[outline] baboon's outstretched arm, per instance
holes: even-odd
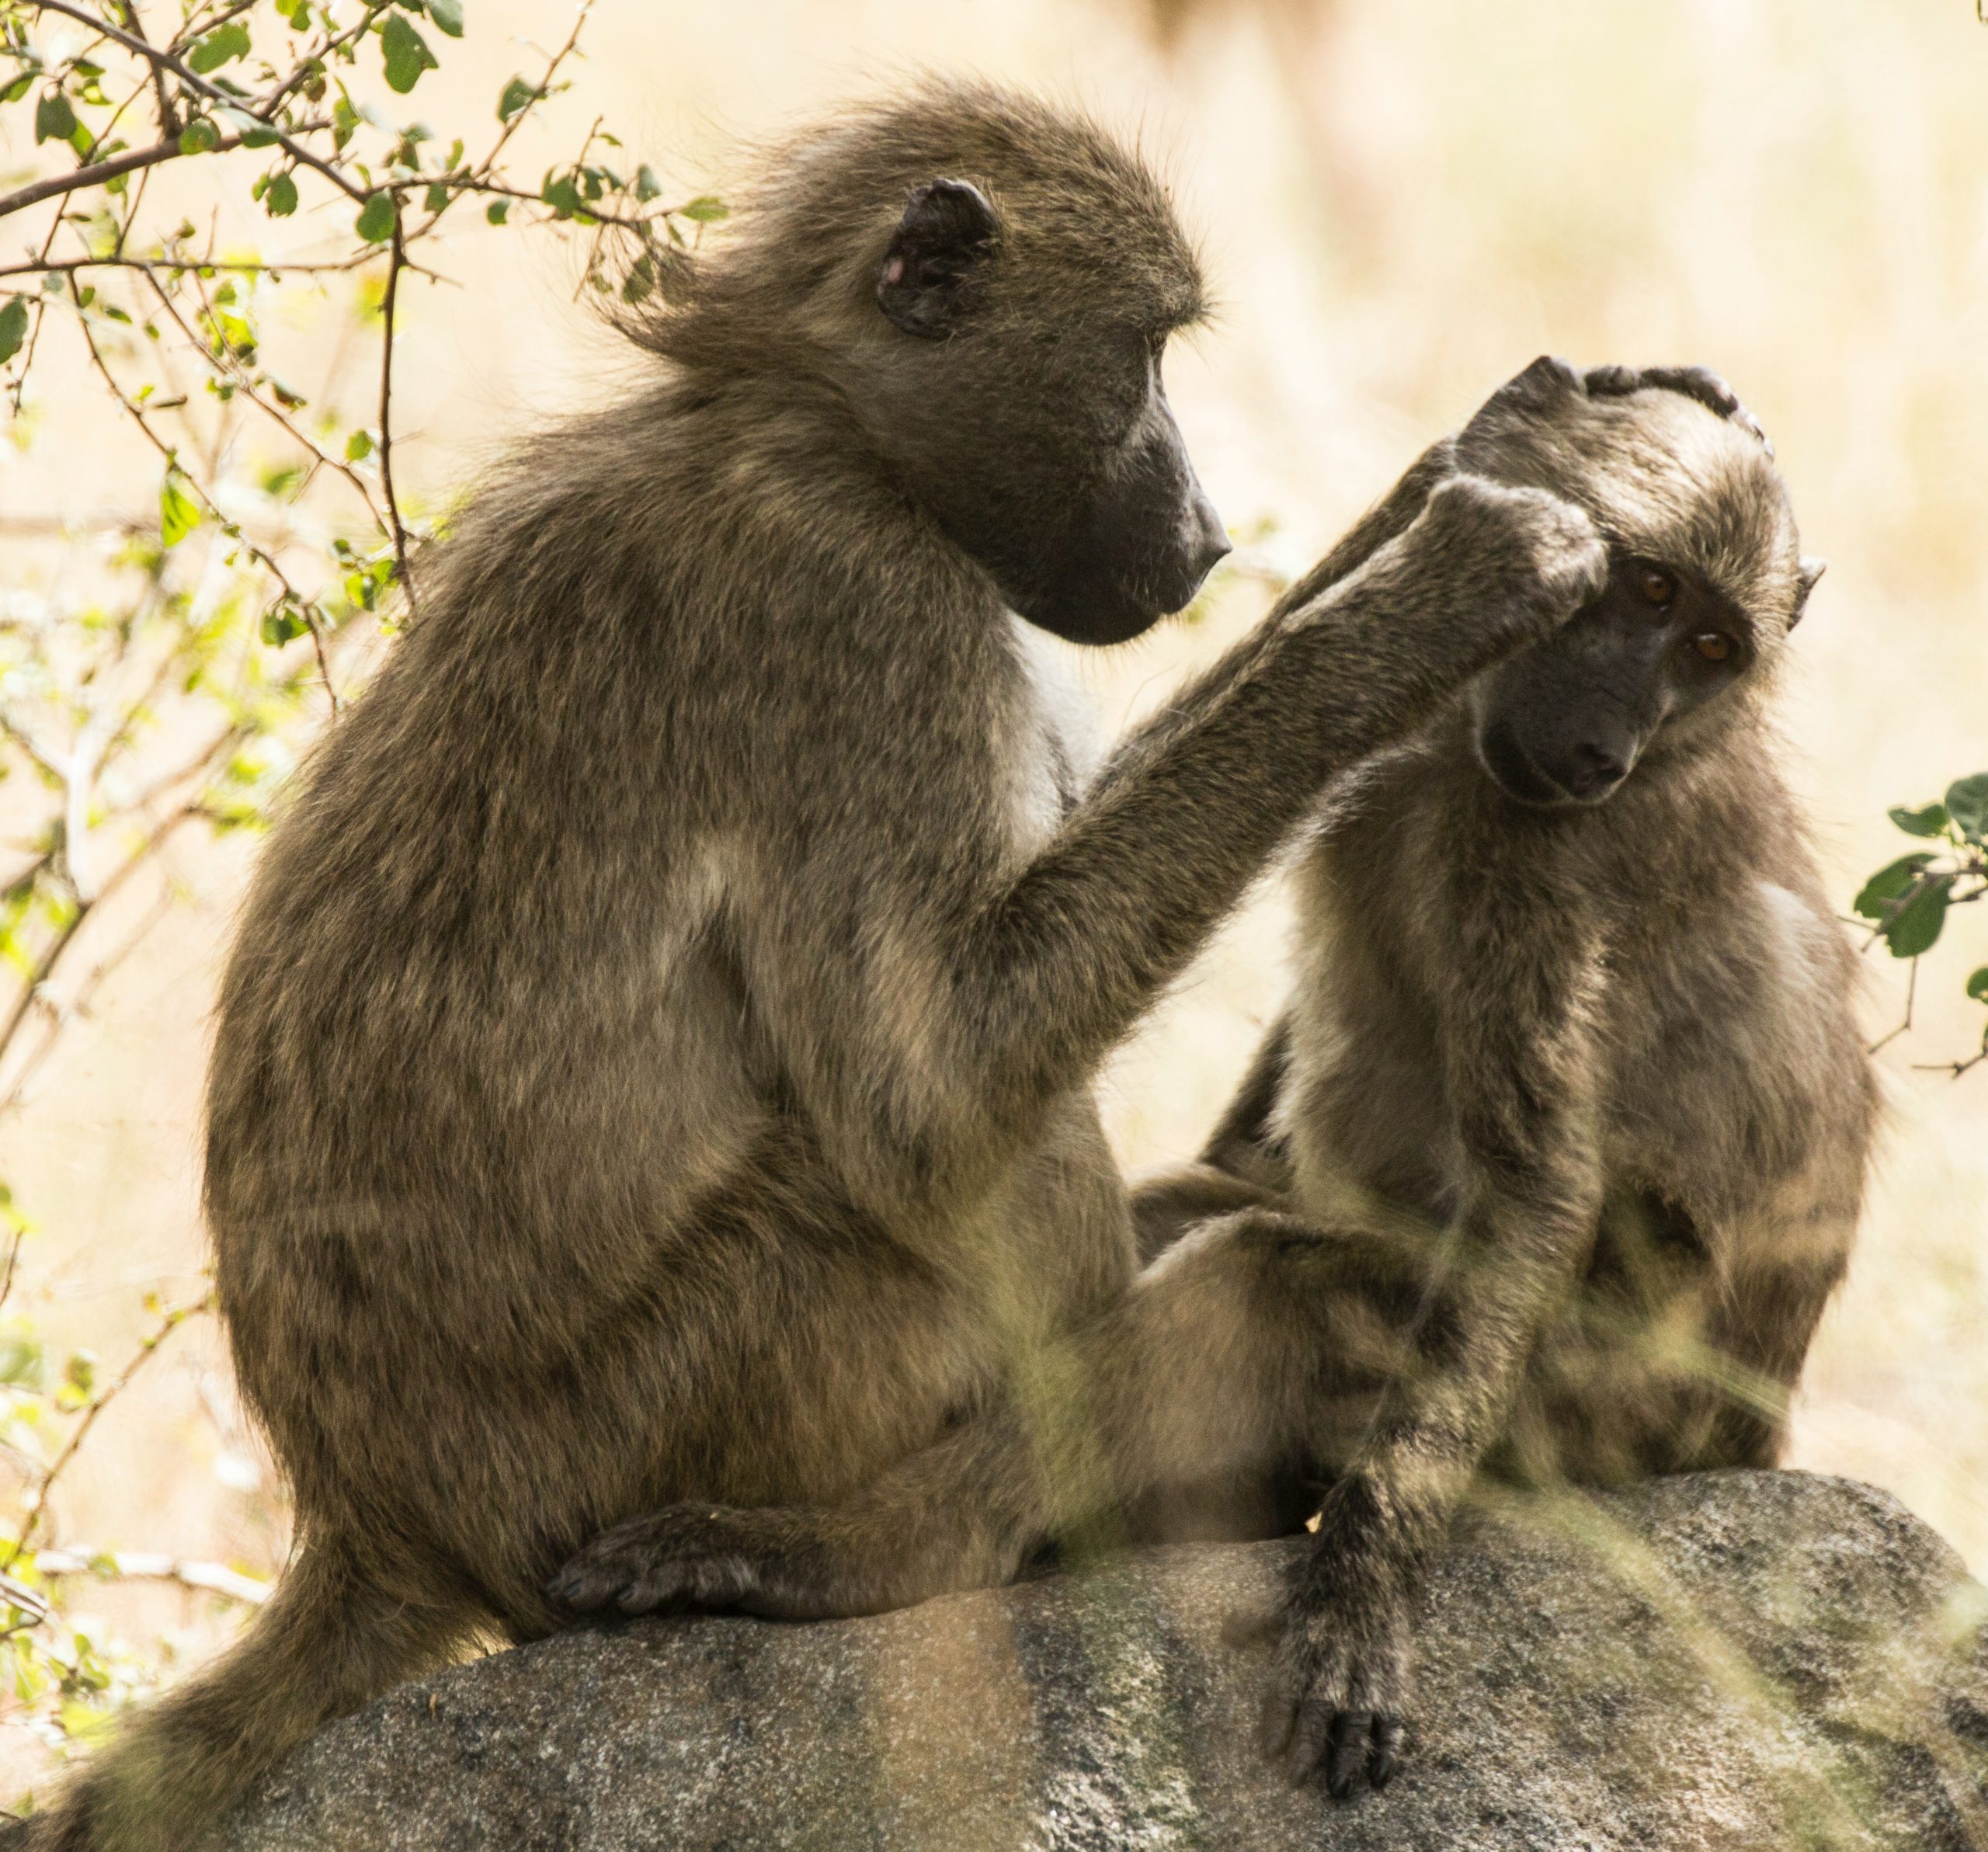
[[[1412,1355],[1380,1402],[1369,1437],[1325,1499],[1316,1538],[1289,1587],[1273,1694],[1264,1715],[1265,1747],[1300,1781],[1323,1760],[1329,1786],[1341,1793],[1369,1763],[1382,1781],[1390,1770],[1407,1677],[1407,1614],[1417,1586],[1482,1458],[1503,1430],[1538,1334],[1578,1273],[1592,1245],[1603,1180],[1593,1007],[1600,980],[1599,948],[1577,930],[1542,935],[1536,894],[1479,894],[1455,956],[1463,971],[1451,992],[1441,1034],[1447,1089],[1465,1162],[1463,1204],[1448,1263],[1412,1324]]]
[[[895,1223],[966,1195],[1037,1134],[1043,1114],[1085,1079],[1229,911],[1329,779],[1418,724],[1465,679],[1525,638],[1547,634],[1594,592],[1604,570],[1603,551],[1586,519],[1555,499],[1465,477],[1444,480],[1426,463],[1363,526],[1364,561],[1268,622],[1124,745],[1047,844],[1017,871],[892,857],[891,832],[860,812],[831,818],[824,879],[863,889],[829,905],[805,877],[789,880],[773,933],[749,916],[739,923],[747,989],[834,1169],[864,1207]]]

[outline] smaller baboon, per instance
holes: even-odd
[[[1654,1473],[1776,1461],[1790,1391],[1850,1249],[1875,1117],[1875,1089],[1853,1014],[1853,964],[1803,840],[1799,808],[1774,768],[1764,718],[1782,646],[1822,568],[1800,558],[1785,492],[1763,445],[1670,392],[1611,395],[1612,379],[1541,363],[1486,408],[1457,443],[1459,464],[1562,493],[1587,509],[1611,546],[1608,590],[1562,632],[1475,679],[1444,718],[1339,790],[1299,874],[1302,965],[1294,997],[1195,1168],[1142,1190],[1135,1206],[1149,1257],[1204,1214],[1242,1209],[1246,1196],[1323,1229],[1347,1281],[1342,1338],[1389,1386],[1315,1467],[1333,1486],[1293,1597],[1267,1745],[1300,1774],[1322,1757],[1334,1791],[1392,1767],[1406,1670],[1403,1609],[1470,1475],[1481,1466],[1522,1482],[1607,1484]]]
[[[1014,1567],[1036,1544],[1117,1510],[1132,1537],[1176,1534],[1218,1493],[1267,1530],[1308,1483],[1319,1522],[1275,1621],[1278,1663],[1265,1711],[1266,1749],[1300,1780],[1322,1763],[1332,1791],[1388,1781],[1400,1751],[1411,1602],[1458,1503],[1479,1470],[1589,1482],[1776,1458],[1788,1393],[1849,1249],[1875,1117],[1873,1086],[1851,1013],[1852,968],[1771,756],[1764,717],[1778,658],[1820,568],[1802,561],[1788,496],[1755,427],[1701,377],[1574,372],[1541,360],[1492,401],[1448,450],[1449,467],[1555,493],[1586,509],[1611,548],[1607,583],[1565,631],[1481,675],[1430,724],[1343,781],[1300,870],[1305,961],[1295,997],[1196,1168],[1149,1186],[1135,1205],[1148,1265],[1128,1302],[1073,1336],[1062,1353],[1062,1418],[996,1409],[831,1512],[683,1510],[668,1566],[652,1551],[628,1607],[681,1604],[807,1614],[889,1604]]]

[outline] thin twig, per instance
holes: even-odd
[[[271,1584],[217,1563],[173,1557],[161,1553],[118,1551],[97,1553],[79,1548],[42,1550],[35,1555],[35,1570],[47,1576],[95,1576],[99,1579],[168,1580],[195,1590],[218,1594],[245,1604],[260,1607],[269,1598]]]
[[[165,73],[161,66],[148,61],[149,73],[155,92],[160,130],[163,137],[176,140],[181,129],[165,81]],[[119,0],[129,30],[135,39],[146,40],[134,0]]]
[[[278,282],[286,275],[344,274],[376,260],[380,254],[370,250],[338,262],[303,262],[262,260],[223,259],[209,255],[149,259],[116,255],[42,262],[27,262],[0,267],[0,278],[23,275],[71,274],[103,269],[120,269],[148,273],[176,274],[206,270],[266,275]]]
[[[1874,1055],[1899,1036],[1909,1031],[1912,1027],[1917,981],[1920,961],[1917,956],[1910,961],[1907,995],[1903,1020],[1890,1030],[1867,1047],[1866,1055]]]
[[[172,159],[184,158],[177,137],[151,146],[38,180],[0,198],[0,220],[50,198],[97,186],[113,179]],[[224,154],[242,146],[242,135],[224,137],[210,152]]]
[[[397,204],[382,305],[383,329],[378,416],[378,452],[381,480],[390,522],[398,575],[411,618],[418,615],[415,589],[410,569],[407,537],[393,478],[391,408],[394,331],[394,323],[398,280],[405,261],[402,230]]]
[[[25,1501],[27,1514],[17,1538],[13,1541],[0,1569],[10,1569],[18,1560],[40,1527],[47,1510],[49,1496],[59,1478],[80,1450],[103,1410],[119,1398],[174,1329],[191,1316],[211,1309],[215,1301],[212,1291],[187,1307],[169,1309],[115,1379],[87,1406],[80,1419]]]

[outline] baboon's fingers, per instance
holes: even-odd
[[[1285,1778],[1292,1787],[1302,1785],[1311,1777],[1325,1754],[1339,1713],[1332,1701],[1314,1690],[1308,1691],[1295,1705],[1294,1722],[1284,1757]]]
[[[1642,389],[1653,388],[1674,391],[1698,401],[1722,418],[1736,424],[1758,440],[1771,457],[1774,449],[1763,426],[1722,377],[1707,368],[1695,366],[1635,368],[1611,365],[1589,369],[1585,384],[1590,396],[1618,396]]]
[[[1343,1798],[1350,1794],[1355,1779],[1368,1766],[1370,1743],[1375,1722],[1374,1715],[1368,1711],[1339,1711],[1332,1718],[1323,1760],[1327,1790],[1336,1798]]]
[[[1377,1791],[1385,1788],[1397,1768],[1401,1753],[1405,1726],[1399,1718],[1381,1715],[1375,1718],[1368,1768],[1370,1784]]]
[[[545,1586],[547,1596],[576,1613],[651,1614],[664,1609],[731,1607],[757,1589],[759,1579],[752,1560],[739,1544],[721,1509],[686,1506],[650,1513],[608,1530],[572,1558]]]

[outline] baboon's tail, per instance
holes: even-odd
[[[324,1722],[348,1711],[434,1661],[463,1631],[467,1617],[460,1610],[413,1605],[372,1585],[354,1560],[328,1540],[307,1541],[245,1636],[216,1662],[136,1714],[54,1798],[51,1805],[0,1836],[2,1852],[192,1852],[204,1829],[290,1749]]]

